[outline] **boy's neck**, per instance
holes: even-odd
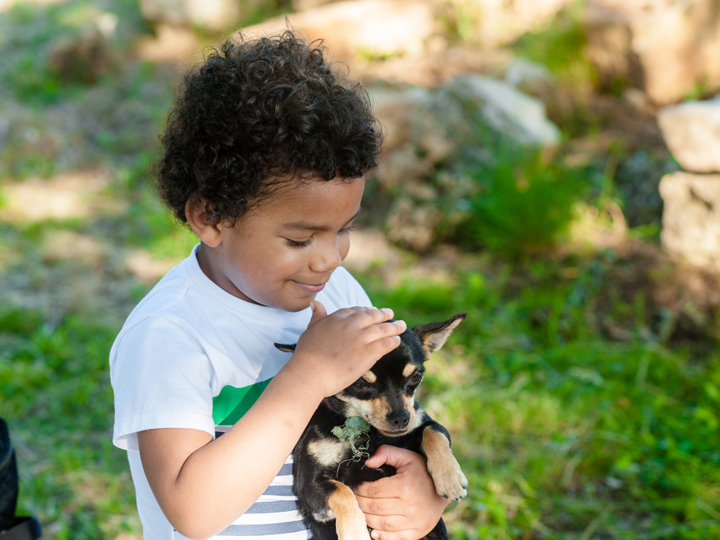
[[[240,291],[217,267],[213,255],[211,247],[201,242],[197,252],[197,258],[200,268],[209,279],[219,287],[228,293],[240,299],[253,304],[260,305]]]

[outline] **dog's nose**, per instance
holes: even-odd
[[[404,428],[408,425],[410,417],[410,413],[406,410],[392,412],[388,417],[388,423],[395,428]]]

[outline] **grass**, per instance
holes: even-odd
[[[0,314],[0,392],[4,397],[0,406],[0,415],[7,419],[17,451],[21,478],[21,494],[18,515],[39,515],[48,539],[113,538],[125,530],[138,530],[134,507],[134,495],[124,454],[111,445],[112,393],[107,375],[107,353],[117,330],[70,316],[58,326],[49,325],[40,314],[31,310],[12,309]]]
[[[593,327],[593,307],[611,285],[597,278],[599,260],[585,266],[574,279],[563,279],[552,265],[544,265],[540,278],[530,279],[518,290],[511,285],[510,274],[490,271],[454,276],[449,283],[406,281],[391,291],[369,277],[364,278],[378,305],[389,305],[411,325],[445,318],[463,310],[469,316],[438,357],[431,360],[430,378],[426,381],[424,401],[429,412],[447,425],[456,438],[454,447],[470,480],[469,497],[450,511],[454,538],[702,538],[720,535],[720,437],[717,430],[720,411],[720,353],[715,349],[702,359],[685,349],[666,346],[641,309],[618,303],[605,314],[633,332],[626,342],[614,342]],[[512,274],[525,273],[517,266]]]

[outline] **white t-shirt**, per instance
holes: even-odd
[[[114,445],[127,450],[145,540],[172,540],[186,538],[175,531],[162,512],[147,482],[138,452],[137,431],[159,428],[187,428],[205,431],[217,437],[227,430],[249,409],[270,380],[288,360],[290,355],[275,348],[273,343],[294,344],[312,318],[310,308],[294,313],[249,303],[224,291],[202,272],[196,258],[197,245],[190,256],[169,272],[132,311],[115,341],[110,353],[110,375],[115,397]],[[292,493],[292,455],[258,502],[216,538],[224,540],[254,537],[265,540],[305,540],[311,536],[297,511],[296,498]],[[329,314],[343,307],[372,305],[360,284],[343,268],[339,267],[317,297]]]

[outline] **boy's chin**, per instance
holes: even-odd
[[[284,302],[280,305],[276,305],[277,308],[288,312],[298,312],[303,311],[309,308],[311,304],[315,297],[314,297],[291,300]]]

